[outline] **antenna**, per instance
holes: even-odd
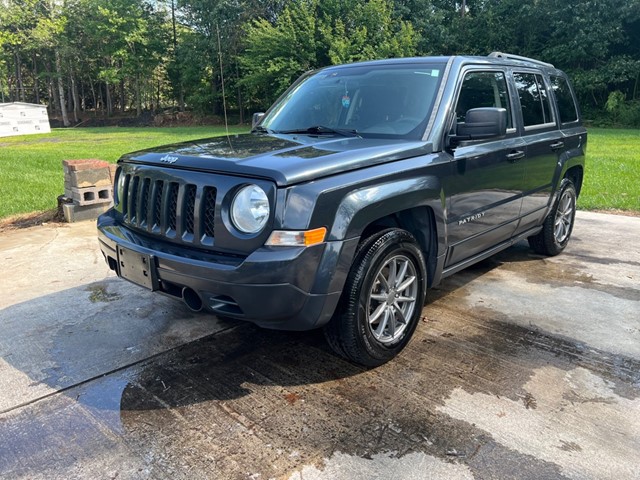
[[[223,108],[226,134],[229,145],[233,151],[233,147],[229,135],[227,114],[225,89],[223,69],[222,57],[220,35],[219,30],[219,26],[216,22],[216,29],[218,45],[218,51],[219,63],[221,79],[222,95],[223,99]]]

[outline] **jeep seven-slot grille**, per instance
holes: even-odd
[[[145,230],[149,233],[158,236],[190,243],[200,243],[206,245],[211,245],[215,234],[215,220],[216,188],[211,186],[202,187],[197,185],[172,181],[156,180],[140,175],[127,174],[124,183],[124,189],[122,197],[119,201],[121,205],[124,222],[130,226]]]

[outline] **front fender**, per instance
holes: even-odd
[[[329,238],[336,239],[359,237],[367,226],[378,219],[401,211],[421,206],[442,207],[442,189],[440,179],[434,176],[423,176],[421,177],[390,181],[365,187],[349,192],[342,200],[337,208],[334,222],[329,231]]]

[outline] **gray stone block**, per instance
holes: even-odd
[[[101,214],[107,211],[112,205],[112,203],[104,203],[100,204],[82,206],[75,204],[62,204],[63,213],[66,222],[70,223],[87,220],[96,219]]]
[[[96,204],[113,203],[113,193],[111,185],[107,187],[92,187],[80,188],[72,187],[71,190],[73,202],[78,205],[83,206]],[[65,187],[65,194],[67,193],[67,189]]]

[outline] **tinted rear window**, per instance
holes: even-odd
[[[578,120],[577,110],[574,99],[569,86],[565,78],[557,76],[550,76],[553,91],[557,100],[558,107],[561,123],[566,123],[573,122]]]
[[[524,127],[547,124],[554,121],[550,113],[550,109],[549,100],[542,76],[537,74],[521,73],[515,73],[514,77],[520,100],[524,125]]]

